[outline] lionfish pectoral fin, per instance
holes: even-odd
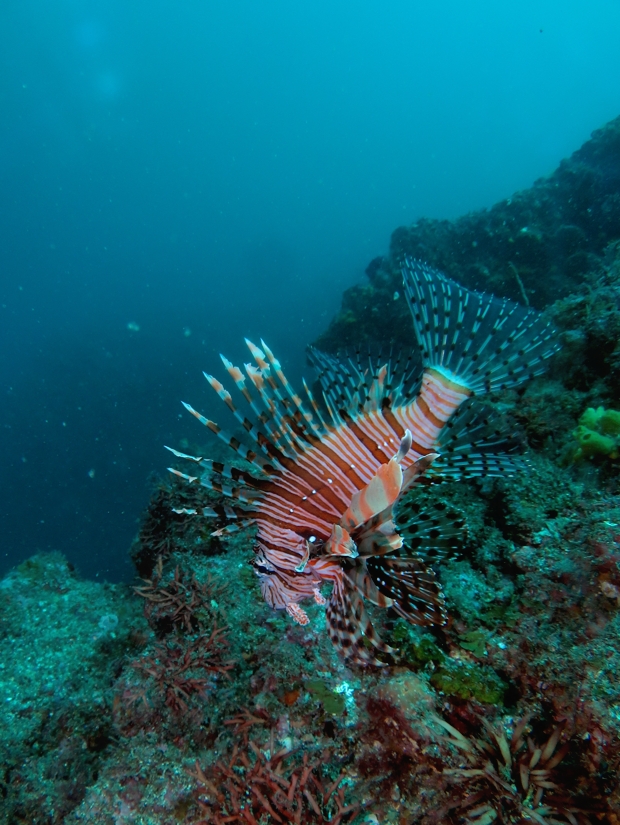
[[[323,546],[322,555],[331,556],[340,556],[354,558],[358,557],[358,550],[348,531],[339,525],[335,524],[332,528],[330,536]]]
[[[426,498],[407,496],[399,505],[396,515],[397,528],[404,545],[403,556],[409,555],[412,548],[417,556],[427,565],[434,565],[446,558],[453,558],[462,548],[467,532],[467,526],[464,512],[438,497]],[[360,552],[363,556],[362,541],[356,536]]]
[[[177,470],[173,468],[167,468],[169,472],[170,472],[180,478],[189,483],[193,483],[193,482],[198,480],[198,477],[189,475]]]
[[[416,461],[403,472],[403,479],[401,491],[403,492],[409,488],[417,479],[424,475],[433,463],[435,461],[440,457],[440,453],[429,453]]]
[[[350,531],[363,524],[392,505],[400,494],[403,482],[403,473],[397,455],[385,464],[380,465],[375,475],[366,486],[353,495],[349,506],[341,518],[340,523],[343,527]]]
[[[387,510],[376,516],[369,522],[361,526],[355,533],[355,539],[360,556],[364,558],[383,555],[400,550],[403,545],[403,539],[396,531],[393,519],[392,505]]]
[[[232,534],[252,525],[255,521],[252,519],[245,519],[234,523],[228,524],[211,532],[211,537],[220,537]]]
[[[368,571],[379,592],[393,601],[391,606],[398,614],[412,624],[419,625],[444,625],[447,617],[443,592],[432,570],[425,565],[420,558],[413,556],[406,558],[381,556],[367,559],[366,562]]]
[[[340,651],[344,658],[355,664],[383,667],[387,664],[382,662],[373,654],[373,650],[391,655],[397,653],[394,649],[382,642],[376,633],[365,610],[362,598],[356,591],[350,589],[344,582],[336,582],[326,610],[329,634],[333,644]],[[364,639],[370,644],[370,648],[364,644]]]
[[[398,533],[393,532],[388,535],[378,532],[374,532],[363,538],[358,544],[359,554],[364,558],[384,555],[399,551],[403,545],[403,541]]]
[[[358,564],[353,569],[346,571],[345,575],[349,583],[364,599],[381,608],[386,609],[393,605],[393,600],[380,592],[376,585],[369,574],[366,566],[362,564]]]
[[[164,448],[171,452],[176,457],[185,459],[191,461],[195,463],[201,463],[203,460],[203,458],[189,455],[179,451],[175,449],[164,445]],[[170,470],[171,472],[175,472],[174,470]]]

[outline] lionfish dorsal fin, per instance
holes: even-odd
[[[331,556],[340,556],[354,558],[358,557],[358,551],[355,543],[346,529],[337,524],[332,527],[330,536],[323,546],[322,555]]]
[[[439,453],[430,453],[421,457],[406,469],[403,473],[402,492],[406,490],[419,478],[424,475],[431,465],[435,461],[440,457]]]
[[[353,495],[349,506],[341,518],[340,522],[349,532],[373,518],[377,514],[383,512],[395,502],[400,494],[403,481],[403,473],[400,464],[396,458],[392,458],[385,464],[380,465],[376,473],[368,484]]]

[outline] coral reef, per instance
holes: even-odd
[[[442,486],[442,495],[466,514],[469,537],[459,556],[440,565],[451,619],[446,629],[432,632],[387,619],[381,631],[400,654],[392,666],[381,671],[349,670],[331,649],[320,606],[310,609],[310,625],[299,627],[265,607],[247,562],[252,553],[246,534],[236,534],[225,540],[226,552],[211,556],[180,548],[158,566],[147,585],[111,587],[80,581],[60,557],[36,557],[5,579],[0,588],[4,633],[0,684],[13,712],[4,711],[2,737],[5,743],[2,811],[8,821],[87,823],[200,823],[238,815],[245,804],[256,821],[277,822],[252,787],[284,822],[283,809],[305,821],[362,821],[394,823],[479,822],[497,810],[497,821],[514,822],[531,810],[548,821],[617,823],[620,716],[617,639],[620,634],[620,499],[587,487],[546,456],[537,455],[526,475],[500,482]],[[526,737],[507,767],[496,733],[511,746],[514,729],[525,715],[531,719],[529,738],[541,755],[555,730],[562,731],[554,751],[533,776],[557,784],[532,809],[538,785],[532,779],[525,794],[520,766],[534,757]],[[436,718],[441,718],[470,742],[471,754],[448,737]]]
[[[156,487],[142,520],[142,524],[130,551],[131,558],[139,575],[147,580],[151,577],[159,561],[168,559],[174,552],[185,548],[198,549],[205,554],[214,554],[221,552],[222,548],[218,538],[211,535],[212,530],[205,528],[204,524],[196,520],[189,520],[175,511],[185,508],[207,506],[219,501],[218,497],[200,487],[183,484],[173,475],[172,480],[160,483]]]
[[[115,734],[108,705],[109,689],[124,656],[141,645],[136,635],[144,624],[138,607],[127,590],[79,580],[62,555],[52,554],[30,558],[0,582],[0,704],[0,822],[61,823],[81,802],[114,748]]]

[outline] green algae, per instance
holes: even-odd
[[[572,459],[575,462],[602,456],[616,459],[620,453],[620,411],[609,409],[600,406],[596,408],[588,408],[579,419],[578,427],[573,431],[573,435],[579,444],[573,452]]]
[[[437,645],[427,636],[420,636],[416,634],[402,621],[394,629],[392,638],[394,643],[398,645],[403,661],[415,669],[419,669],[430,663],[440,664],[446,656]]]
[[[479,658],[486,654],[486,645],[490,635],[489,631],[482,629],[468,632],[459,636],[459,643],[462,648],[473,653],[473,655]]]

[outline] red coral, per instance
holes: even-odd
[[[314,825],[319,822],[337,825],[354,817],[363,807],[361,800],[347,805],[343,787],[344,773],[328,785],[320,776],[320,766],[328,761],[328,754],[322,754],[320,759],[311,762],[307,753],[301,758],[285,749],[273,754],[273,738],[267,755],[251,740],[247,751],[234,746],[230,759],[203,770],[198,762],[191,774],[200,786],[198,802],[205,818],[195,824],[210,823],[217,825],[236,822],[255,825],[266,815],[275,823],[293,823],[297,825]]]
[[[270,729],[273,725],[273,721],[265,710],[261,708],[256,709],[252,712],[247,708],[242,708],[240,712],[234,717],[225,721],[224,724],[228,726],[232,726],[235,733],[242,735],[244,744],[248,744],[248,735],[250,730],[255,726],[267,725]]]
[[[393,703],[383,696],[370,695],[366,704],[368,717],[360,732],[361,748],[356,764],[360,774],[373,784],[377,798],[382,800],[415,799],[419,803],[433,797],[441,783],[443,763],[432,751],[429,741],[422,732],[413,729],[400,709]]]
[[[135,669],[152,679],[159,693],[164,696],[166,706],[175,714],[185,713],[188,709],[187,700],[193,695],[205,695],[210,682],[209,674],[218,674],[228,679],[228,673],[234,666],[234,662],[225,662],[222,657],[227,644],[225,630],[215,627],[209,636],[199,636],[193,640],[186,638],[179,639],[171,643],[166,642],[155,645],[151,654],[131,664]]]
[[[187,574],[177,566],[172,579],[165,583],[163,581],[163,563],[160,555],[152,579],[143,579],[145,586],[134,587],[134,591],[145,600],[144,612],[148,622],[160,635],[164,635],[173,629],[190,631],[196,631],[201,625],[199,612],[208,610],[217,590],[210,579],[204,583],[199,583],[193,575],[188,579]]]

